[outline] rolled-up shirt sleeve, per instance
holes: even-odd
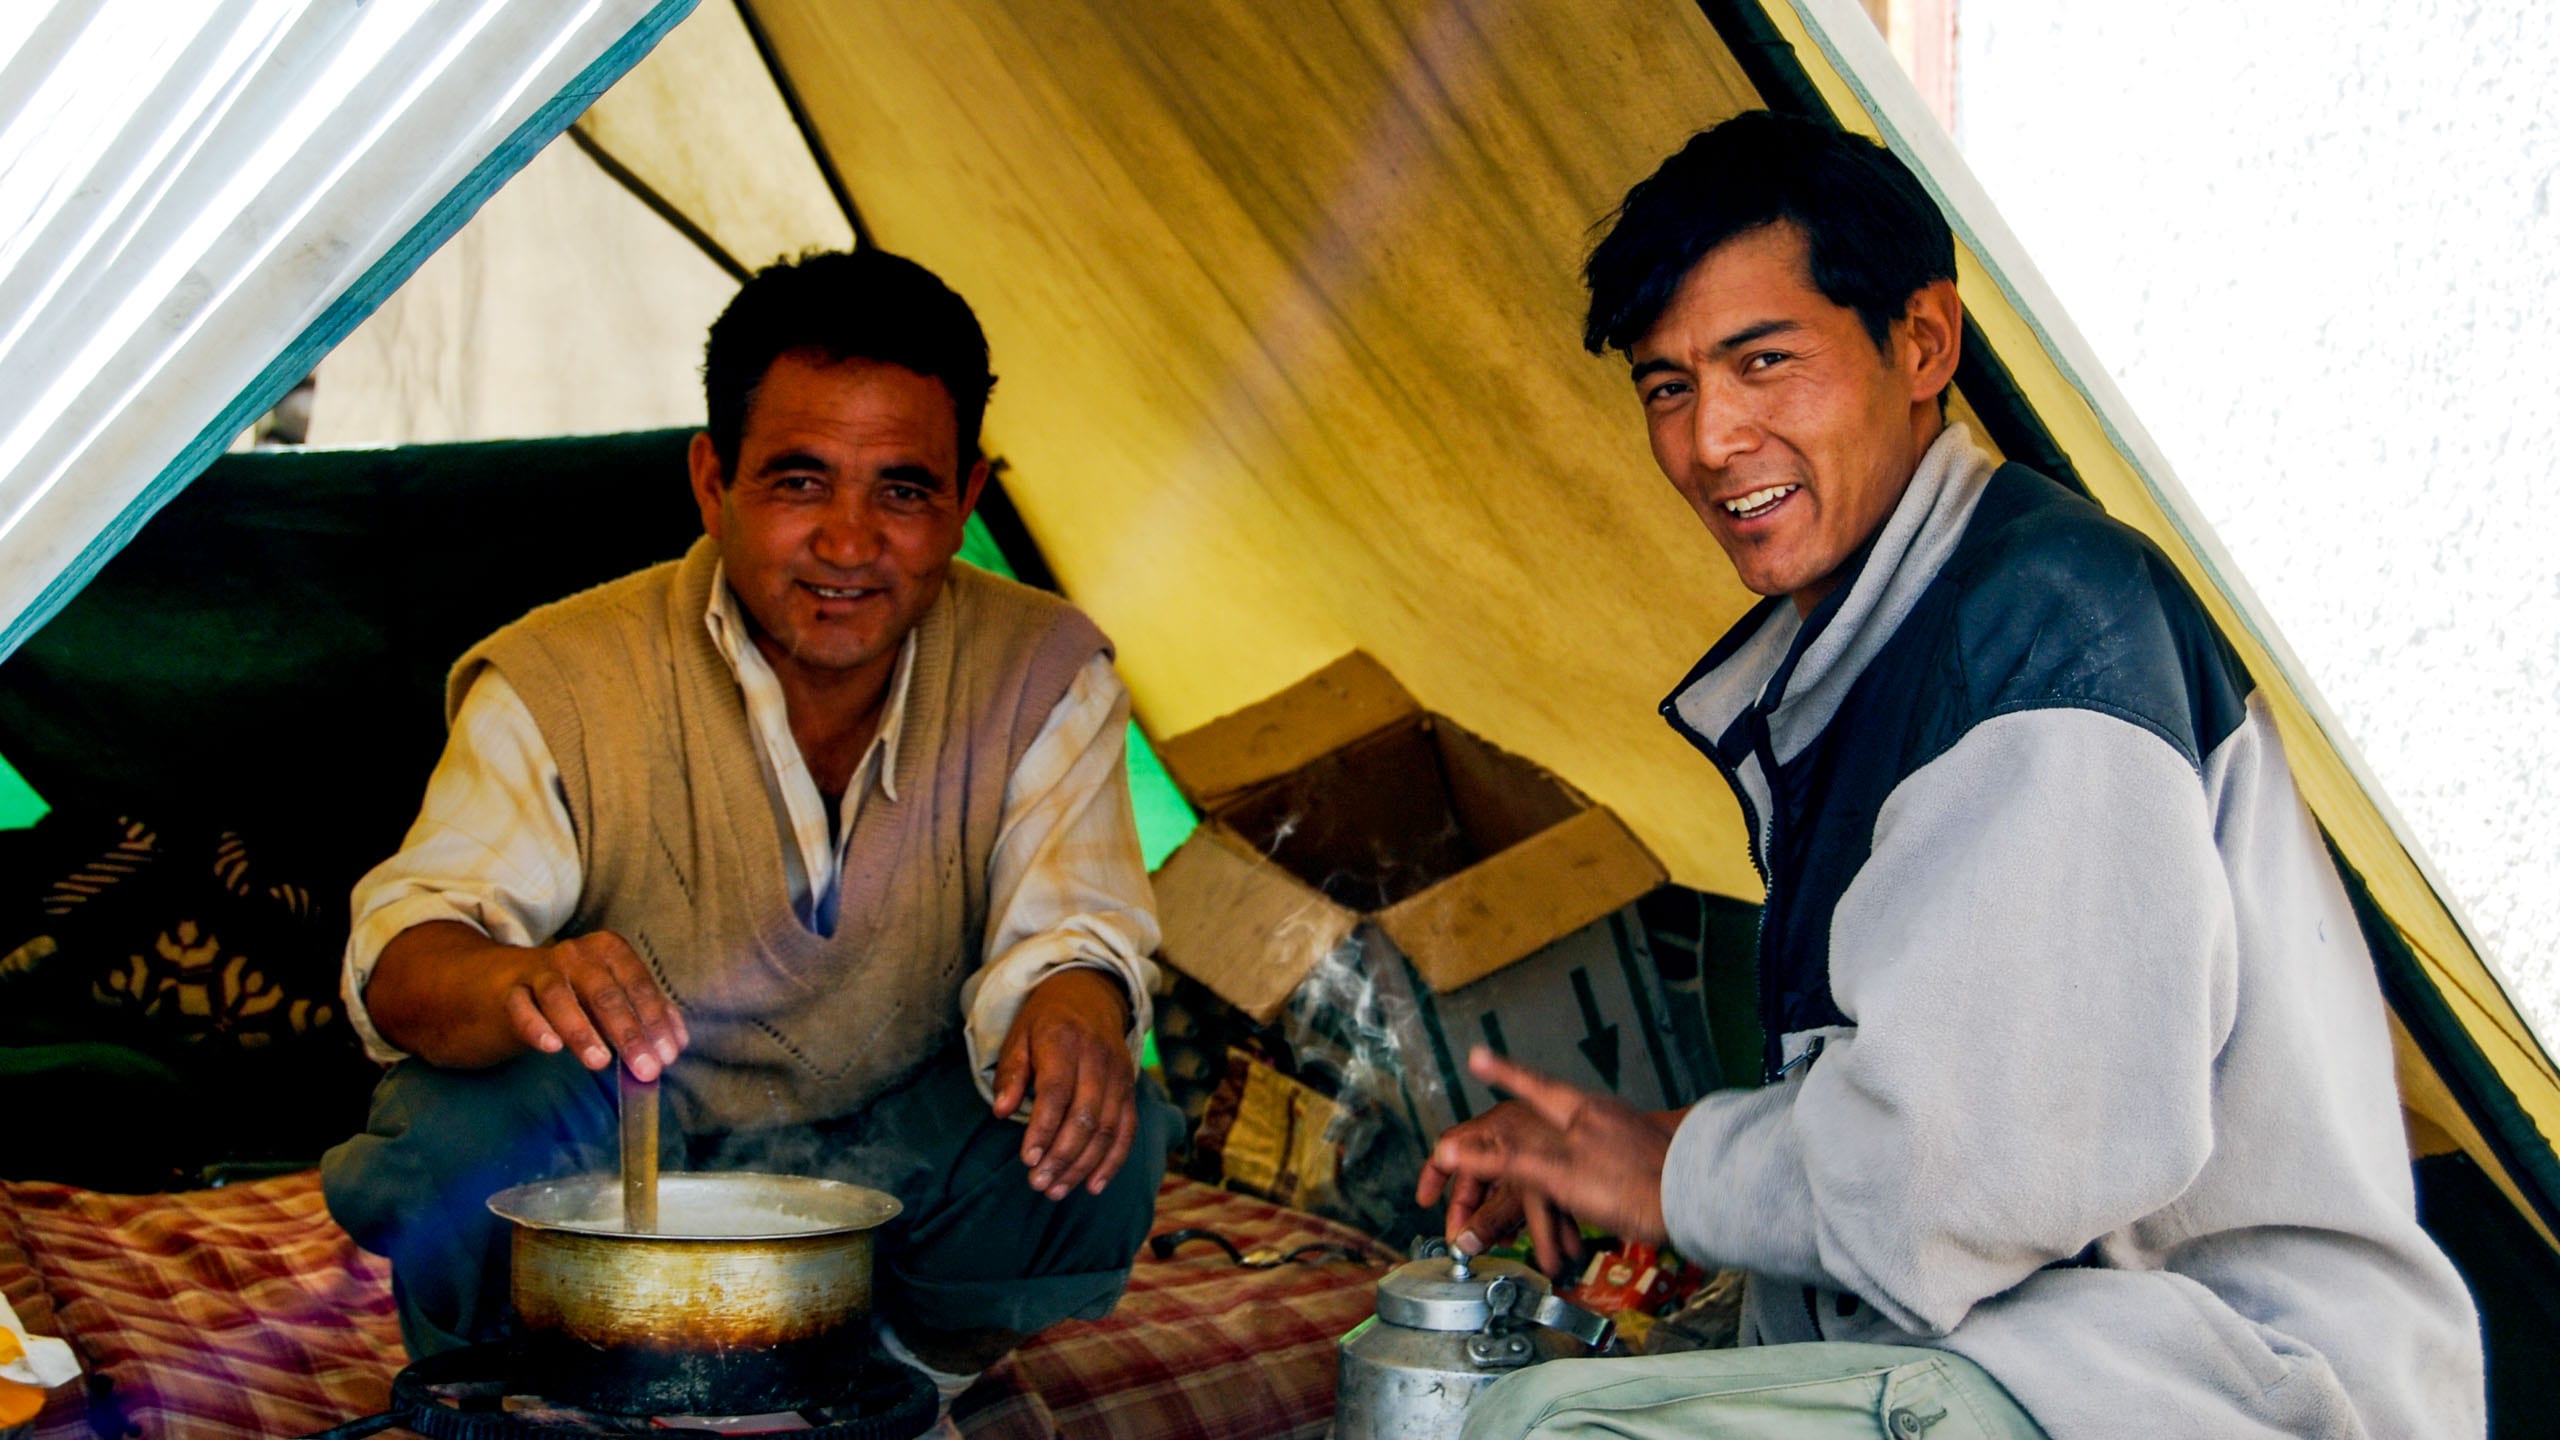
[[[364,992],[384,948],[405,929],[436,921],[460,921],[505,944],[530,945],[548,942],[572,915],[583,884],[579,853],[556,762],[523,700],[496,670],[483,667],[456,713],[445,749],[428,782],[422,806],[399,851],[359,880],[352,896],[352,926],[341,979],[348,1015],[369,1056],[386,1065],[406,1057],[375,1028]]]
[[[1102,969],[1124,983],[1132,1003],[1128,1041],[1134,1062],[1151,1021],[1152,956],[1160,937],[1127,781],[1124,749],[1130,699],[1106,654],[1087,662],[1046,720],[1010,776],[990,871],[990,917],[982,966],[967,982],[962,997],[966,1043],[981,1094],[992,1099],[995,1064],[1024,1000],[1035,986],[1064,969]]]

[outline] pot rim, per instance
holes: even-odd
[[[492,1213],[525,1229],[629,1240],[720,1243],[837,1236],[876,1229],[902,1213],[902,1203],[885,1192],[841,1181],[744,1171],[664,1173],[660,1178],[660,1229],[641,1235],[626,1230],[622,1225],[620,1176],[610,1173],[580,1175],[510,1187],[488,1198],[487,1207]],[[759,1206],[756,1224],[721,1228],[686,1224],[687,1212],[715,1211],[723,1206]]]

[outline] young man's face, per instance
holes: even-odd
[[[706,530],[719,545],[727,581],[752,623],[759,648],[786,678],[821,683],[890,672],[900,643],[938,596],[987,473],[983,460],[962,472],[955,406],[943,382],[892,364],[861,359],[833,362],[794,352],[772,363],[749,405],[734,475],[725,475],[707,435],[696,435],[692,454],[693,486]]]
[[[1746,587],[1762,595],[1789,595],[1806,611],[1831,591],[1845,562],[1881,525],[1900,497],[1923,452],[1939,431],[1935,396],[1953,367],[1954,292],[1945,281],[1922,291],[1881,352],[1853,310],[1833,303],[1813,286],[1803,233],[1783,222],[1738,235],[1695,264],[1652,329],[1629,352],[1657,463],[1721,544]]]

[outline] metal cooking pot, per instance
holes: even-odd
[[[658,1182],[658,1223],[652,1234],[624,1231],[621,1181],[614,1175],[591,1175],[514,1187],[490,1198],[489,1209],[514,1223],[510,1293],[519,1319],[525,1383],[555,1402],[613,1414],[745,1414],[825,1406],[842,1400],[859,1383],[869,1338],[874,1230],[900,1212],[899,1201],[876,1190],[828,1180],[740,1172],[663,1175]]]

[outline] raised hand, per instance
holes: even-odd
[[[1451,1200],[1450,1238],[1476,1240],[1478,1249],[1507,1237],[1506,1227],[1527,1219],[1540,1267],[1554,1273],[1580,1252],[1577,1217],[1628,1238],[1660,1243],[1667,1238],[1659,1191],[1672,1127],[1670,1117],[1648,1115],[1612,1097],[1586,1092],[1527,1068],[1515,1066],[1479,1046],[1468,1057],[1476,1077],[1519,1098],[1443,1133],[1433,1150],[1416,1193],[1420,1204],[1435,1204],[1445,1190]]]

